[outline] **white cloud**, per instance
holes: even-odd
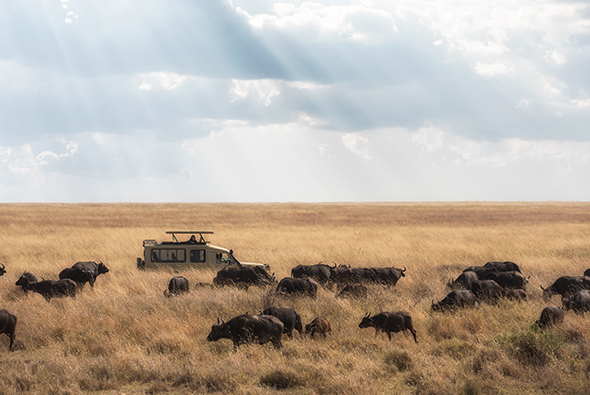
[[[361,157],[366,161],[372,160],[367,146],[369,142],[368,138],[362,136],[358,133],[347,133],[342,136],[342,141],[345,147],[351,152]]]
[[[233,86],[230,92],[233,102],[247,99],[251,95],[257,96],[259,100],[263,101],[265,106],[270,106],[273,97],[279,96],[281,92],[276,82],[270,79],[256,80],[232,80]]]
[[[476,73],[485,76],[491,76],[511,74],[515,71],[511,68],[510,68],[504,64],[499,62],[489,64],[483,63],[478,62],[475,67]]]

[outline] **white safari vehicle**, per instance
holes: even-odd
[[[245,262],[238,261],[233,255],[233,251],[225,248],[212,245],[210,242],[205,240],[204,235],[214,234],[214,231],[167,231],[164,233],[172,235],[172,241],[164,241],[159,243],[155,240],[149,239],[143,241],[143,245],[144,251],[143,258],[137,257],[137,267],[140,269],[176,269],[194,268],[219,269],[229,266],[260,266],[269,272],[270,269],[268,264]],[[183,241],[178,240],[177,235],[184,235]]]

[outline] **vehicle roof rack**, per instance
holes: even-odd
[[[205,234],[214,234],[214,231],[208,230],[204,231],[165,231],[166,234],[171,234],[173,238],[174,241],[179,243],[178,239],[176,238],[176,234],[186,234],[199,235],[199,240],[196,242],[200,244],[205,244],[209,242],[205,240],[203,236]]]

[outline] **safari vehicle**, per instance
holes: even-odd
[[[238,261],[233,255],[233,251],[225,248],[212,245],[210,242],[205,240],[204,235],[214,234],[214,231],[167,231],[164,233],[172,235],[172,241],[163,241],[159,243],[155,240],[149,239],[143,241],[143,245],[144,251],[143,258],[137,257],[137,267],[140,269],[171,269],[175,270],[189,268],[220,269],[227,266],[260,266],[269,272],[270,268],[268,264],[245,262]],[[187,241],[179,241],[176,235],[190,235]]]

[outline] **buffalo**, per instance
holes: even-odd
[[[83,287],[87,282],[92,284],[94,281],[94,277],[93,273],[76,268],[67,268],[63,270],[59,273],[59,279],[61,280],[66,279],[70,279],[77,283],[78,287]]]
[[[17,280],[16,285],[21,286],[27,290],[36,292],[40,294],[49,302],[54,297],[75,297],[76,291],[76,284],[73,280],[69,279],[55,280],[31,281],[31,278],[25,273]]]
[[[223,338],[232,340],[235,351],[240,344],[244,344],[256,341],[260,344],[264,344],[270,341],[279,350],[282,346],[281,340],[284,328],[284,324],[276,317],[268,315],[253,315],[245,314],[237,316],[226,322],[218,318],[217,324],[212,325],[211,331],[207,337],[207,341],[216,341]]]
[[[452,289],[469,289],[472,282],[478,280],[479,278],[476,272],[470,270],[466,270],[459,275],[456,280],[448,280],[447,286]]]
[[[163,291],[166,297],[171,297],[179,295],[185,293],[189,293],[189,281],[185,277],[181,276],[175,276],[169,281],[168,290]]]
[[[578,314],[590,311],[590,291],[585,289],[579,291],[575,294],[569,299],[563,299],[563,305],[565,310],[573,310]]]
[[[562,298],[569,297],[571,296],[580,290],[585,289],[590,290],[590,277],[582,276],[564,276],[559,278],[550,286],[546,288],[541,287],[544,296],[546,300],[550,299],[552,295],[558,294],[562,296]]]
[[[505,262],[488,262],[482,266],[470,266],[463,271],[472,271],[477,274],[479,279],[484,279],[484,277],[490,273],[495,272],[521,272],[517,264],[512,262],[507,261]]]
[[[348,284],[344,288],[335,296],[339,298],[345,297],[358,298],[366,298],[368,294],[368,289],[365,285],[358,283]]]
[[[291,339],[293,336],[293,329],[297,330],[301,336],[303,330],[301,316],[292,308],[284,308],[273,306],[268,307],[262,311],[262,315],[268,315],[273,316],[277,318],[283,323],[284,327],[283,333],[286,333]]]
[[[483,280],[492,280],[496,282],[500,287],[505,288],[514,288],[525,289],[528,279],[523,276],[520,272],[512,271],[506,272],[490,272],[484,276]]]
[[[291,277],[296,278],[312,278],[317,281],[321,285],[325,285],[330,279],[332,271],[336,266],[335,265],[333,269],[330,265],[322,264],[321,262],[315,265],[299,265],[295,267],[291,270]]]
[[[489,302],[494,301],[503,296],[502,288],[493,280],[477,280],[472,282],[470,286],[470,291],[475,295],[478,300],[484,300]]]
[[[406,268],[400,269],[392,267],[380,268],[359,268],[341,267],[334,271],[333,274],[334,282],[338,283],[341,286],[354,283],[367,283],[380,284],[390,286],[395,286],[401,277],[405,276]]]
[[[312,339],[316,333],[321,334],[325,338],[327,333],[331,331],[331,325],[328,319],[321,317],[317,317],[305,326],[305,333],[310,335]]]
[[[21,286],[22,290],[26,293],[29,291],[28,287],[30,283],[35,283],[38,281],[35,275],[29,272],[24,272],[14,285]]]
[[[6,273],[5,266],[4,264],[0,263],[1,267],[0,268],[0,276],[4,275]]]
[[[476,297],[471,291],[467,290],[453,290],[441,301],[437,303],[432,302],[431,309],[434,311],[450,311],[454,310],[458,308],[471,307],[477,308],[479,304],[476,299]]]
[[[9,347],[9,351],[12,351],[15,337],[15,332],[17,321],[17,316],[7,310],[3,309],[0,312],[0,334],[4,333],[8,336],[10,340]]]
[[[317,296],[318,284],[316,281],[310,278],[298,278],[286,277],[281,280],[278,284],[275,293],[283,295],[306,295],[310,296],[314,298]]]
[[[556,306],[548,306],[542,310],[540,318],[535,322],[541,329],[562,323],[564,319],[564,311],[560,307]]]
[[[381,284],[389,286],[395,286],[401,277],[405,277],[406,268],[405,265],[403,269],[391,267],[381,268],[372,268],[376,275],[377,279]]]
[[[502,290],[503,296],[507,299],[519,301],[524,301],[528,300],[528,295],[526,291],[522,289],[518,289],[514,288],[515,289],[504,289]]]
[[[109,272],[109,270],[103,262],[98,263],[91,261],[84,262],[78,262],[73,265],[72,268],[81,270],[81,271],[89,273],[92,279],[88,281],[93,289],[97,277],[101,274],[105,274]]]
[[[382,312],[371,317],[369,312],[363,318],[358,328],[366,328],[371,327],[375,328],[375,336],[379,331],[386,332],[390,341],[392,332],[396,333],[402,331],[410,331],[413,336],[416,343],[417,343],[416,331],[414,330],[412,320],[410,313],[403,311],[398,311],[394,312]]]
[[[217,272],[216,276],[213,280],[213,284],[217,286],[236,286],[247,290],[251,286],[265,287],[276,281],[275,277],[268,274],[263,268],[247,266],[230,266],[223,268]]]

